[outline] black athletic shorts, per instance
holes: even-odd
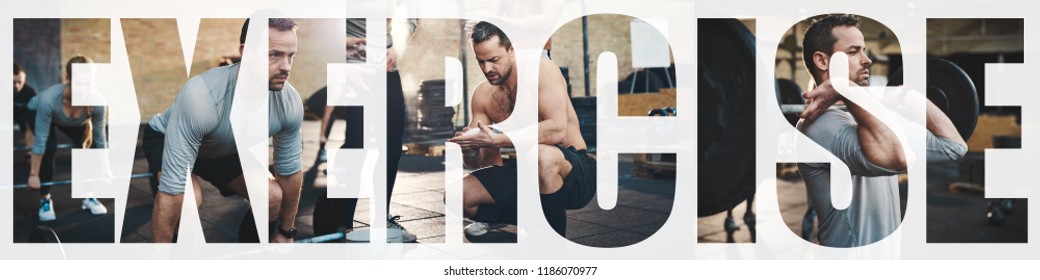
[[[233,180],[243,174],[242,167],[237,153],[214,159],[197,158],[192,171],[194,174],[216,186],[222,196],[229,197],[236,194],[227,187]],[[149,165],[149,172],[156,174],[162,170],[163,154],[165,143],[165,134],[156,131],[149,125],[145,125],[142,142],[146,158]],[[154,178],[153,183],[157,188],[158,178]]]
[[[494,222],[515,223],[517,204],[517,184],[518,172],[515,160],[507,160],[503,165],[488,167],[476,170],[471,173],[477,178],[495,201],[495,206],[488,207],[484,205],[478,207],[478,212],[474,220],[484,222]],[[579,209],[585,207],[596,194],[596,160],[589,156],[586,150],[578,150],[573,147],[565,147],[557,146],[561,151],[568,162],[572,165],[572,169],[558,192],[566,195],[567,209]]]
[[[561,146],[557,146],[561,151],[568,162],[572,165],[572,169],[568,176],[564,179],[563,185],[559,191],[567,194],[567,209],[579,209],[585,207],[596,193],[596,160],[588,155],[587,150],[577,150],[573,146],[565,148]]]
[[[493,223],[507,223],[516,224],[517,214],[517,181],[518,175],[516,159],[505,160],[504,164],[482,168],[474,171],[471,174],[477,178],[496,203],[492,205],[479,205],[476,216],[472,219],[480,222]]]

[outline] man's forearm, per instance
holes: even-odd
[[[930,100],[926,102],[926,128],[933,134],[939,137],[950,139],[964,146],[967,146],[964,140],[960,135],[956,127],[948,117],[935,105]]]
[[[846,102],[848,110],[853,116],[857,123],[857,132],[859,139],[860,145],[866,157],[869,162],[881,167],[892,170],[906,170],[906,160],[900,143],[894,132],[887,126],[869,112],[852,102]]]
[[[286,227],[295,227],[295,218],[297,214],[301,193],[303,178],[302,172],[297,172],[287,176],[277,176],[276,179],[279,185],[282,189],[282,196],[281,209],[279,214],[282,222],[282,228],[286,230]]]
[[[183,200],[183,194],[177,195],[172,195],[160,192],[156,196],[152,218],[152,222],[153,242],[158,243],[170,243],[173,239],[173,234],[180,218],[181,207]]]

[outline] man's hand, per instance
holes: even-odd
[[[827,80],[809,92],[803,93],[802,97],[806,99],[807,103],[806,107],[800,115],[800,117],[811,121],[815,119],[838,101],[841,96],[832,86],[830,80]]]
[[[478,128],[465,127],[462,132],[457,132],[455,136],[447,141],[452,142],[459,144],[462,149],[469,149],[491,147],[498,147],[494,138],[493,132],[491,128],[480,121],[477,122]]]

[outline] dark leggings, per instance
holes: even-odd
[[[388,204],[392,194],[396,179],[403,141],[405,122],[405,108],[402,85],[399,72],[387,72],[387,109],[386,113],[387,129],[387,166],[386,170],[387,180],[387,198]],[[313,220],[315,235],[322,235],[335,232],[340,227],[352,228],[353,218],[357,203],[357,199],[327,199],[327,192],[323,189],[319,195],[315,208]],[[344,117],[348,124],[345,133],[345,142],[340,148],[363,148],[364,136],[363,125],[364,121],[363,108],[359,107],[337,107],[329,121],[326,128],[326,137],[330,134],[331,128],[336,118]]]
[[[41,183],[53,181],[55,165],[54,159],[57,152],[57,135],[54,131],[59,130],[71,139],[76,146],[83,142],[86,126],[68,127],[52,126],[50,128],[49,136],[46,143],[46,149],[41,162],[39,174]],[[42,186],[39,190],[41,196],[47,196],[50,192],[50,186]]]

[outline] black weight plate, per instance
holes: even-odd
[[[977,91],[972,81],[965,71],[953,62],[938,57],[928,57],[927,62],[927,91],[926,95],[929,100],[943,111],[954,124],[962,138],[967,141],[973,133],[977,123],[980,107]],[[888,86],[898,86],[903,84],[903,69],[899,68],[890,75]]]
[[[928,86],[926,95],[928,100],[929,100],[941,110],[945,113],[949,111],[949,102],[944,92],[941,88],[934,86]]]
[[[797,83],[788,79],[776,79],[776,91],[778,104],[805,104],[805,100],[801,97],[802,91],[800,87]]]
[[[929,57],[927,63],[927,84],[930,89],[934,87],[942,91],[947,99],[948,110],[943,110],[957,128],[963,139],[967,141],[973,133],[978,119],[980,105],[974,84],[964,70],[952,62],[941,58]]]
[[[49,227],[44,225],[40,225],[35,227],[30,233],[28,239],[28,243],[61,243],[61,242],[55,231]]]
[[[787,79],[776,79],[776,88],[775,92],[776,92],[778,104],[782,105],[789,104],[805,104],[805,100],[801,97],[802,91],[800,87],[794,81]],[[793,126],[796,124],[800,117],[796,114],[785,114],[784,117]]]
[[[756,133],[755,66],[755,37],[740,21],[733,19],[698,19],[698,133],[698,217],[708,216],[731,209],[753,195],[755,191],[755,137]]]

